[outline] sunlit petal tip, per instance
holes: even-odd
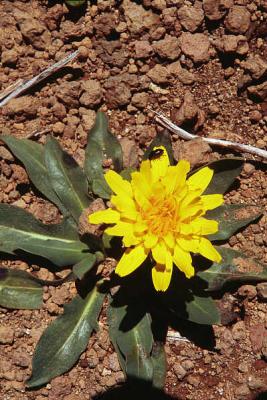
[[[119,174],[112,170],[109,170],[105,175],[104,177],[107,183],[114,193],[118,194],[116,195],[121,195],[132,196],[132,191],[131,184],[120,176]]]
[[[160,291],[165,292],[168,288],[170,284],[172,273],[172,268],[169,270],[166,269],[164,265],[156,265],[156,266],[152,268],[152,280],[156,291]]]
[[[90,224],[100,224],[104,223],[108,224],[111,223],[115,223],[119,221],[120,217],[120,213],[115,210],[109,208],[109,209],[98,211],[89,215],[88,219]]]
[[[121,278],[130,274],[135,270],[144,262],[147,257],[148,253],[149,252],[145,251],[144,247],[139,245],[140,246],[137,246],[132,249],[127,249],[124,253],[117,265],[115,271]]]
[[[191,190],[198,189],[203,193],[204,191],[208,186],[212,179],[214,172],[213,170],[208,167],[203,168],[191,175],[187,181],[187,183],[189,186]]]

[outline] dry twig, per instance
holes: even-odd
[[[202,137],[203,141],[204,141],[211,145],[221,146],[222,147],[235,150],[242,152],[249,153],[267,159],[267,151],[253,146],[239,143],[221,139],[212,138],[208,138]],[[186,140],[190,140],[200,137],[189,133],[175,124],[164,115],[156,111],[149,109],[156,114],[155,120],[163,126],[173,132],[177,134],[182,138]]]
[[[11,86],[4,90],[4,91],[0,96],[0,107],[1,107],[8,103],[11,99],[15,98],[20,95],[28,89],[33,86],[40,82],[76,58],[79,52],[77,49],[76,51],[70,54],[61,60],[54,64],[50,66],[35,77],[28,80],[21,80],[21,79]]]

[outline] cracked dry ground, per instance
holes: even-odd
[[[0,110],[1,131],[24,139],[37,131],[42,133],[32,138],[43,144],[48,133],[52,133],[79,163],[83,163],[87,132],[93,124],[97,108],[107,112],[112,130],[120,140],[125,153],[125,165],[136,165],[150,141],[162,128],[155,123],[151,109],[163,111],[176,123],[202,136],[223,138],[265,148],[267,143],[267,101],[266,62],[267,0],[158,0],[128,1],[102,0],[89,4],[82,13],[71,14],[61,0],[2,0],[0,4],[0,44],[1,48],[0,85],[2,91],[19,79],[32,77],[73,50],[80,49],[79,58],[70,66],[65,68],[21,97],[11,101]],[[226,294],[221,302],[224,317],[222,325],[213,327],[214,337],[211,330],[191,328],[194,335],[189,342],[168,339],[166,347],[168,360],[166,392],[175,399],[187,400],[236,400],[263,399],[267,386],[266,285],[245,285]],[[43,309],[35,311],[8,311],[0,308],[0,396],[2,400],[90,399],[123,382],[123,375],[109,340],[104,316],[100,321],[100,331],[92,336],[89,346],[73,369],[41,389],[30,392],[25,391],[24,382],[30,374],[31,360],[35,345],[46,326],[62,312],[64,303],[70,301],[76,290],[72,282],[58,288],[50,287],[45,288]],[[39,197],[30,184],[25,170],[4,146],[0,145],[0,201],[16,205],[30,211],[44,223],[59,222],[60,216],[55,206]],[[251,161],[253,157],[245,155],[247,160],[240,178],[230,193],[226,195],[227,202],[244,202],[267,206],[267,186],[264,163]],[[256,222],[230,239],[230,246],[267,262],[266,215]],[[217,148],[211,149],[200,140],[184,143],[176,135],[172,136],[176,159],[187,158],[194,166],[228,154]],[[29,271],[44,279],[53,279],[54,275],[31,263],[15,259],[11,261],[4,259],[2,265]]]

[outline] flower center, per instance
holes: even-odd
[[[150,198],[150,202],[153,206],[148,210],[143,210],[142,217],[146,222],[151,233],[159,237],[166,235],[168,232],[172,231],[177,227],[178,217],[179,217],[178,210],[178,206],[176,201],[174,197],[164,198],[154,196]]]

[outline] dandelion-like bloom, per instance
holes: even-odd
[[[154,154],[160,154],[159,158],[152,158],[141,163],[140,170],[132,173],[130,182],[124,179],[118,174],[110,169],[105,175],[105,179],[114,193],[111,198],[112,208],[96,212],[89,216],[89,223],[94,224],[104,223],[115,225],[104,230],[108,235],[121,236],[123,244],[126,249],[115,270],[118,275],[123,277],[131,273],[139,267],[151,253],[155,263],[152,269],[152,280],[157,291],[166,291],[170,283],[174,263],[189,279],[194,275],[191,253],[198,253],[212,261],[220,262],[221,256],[205,236],[218,232],[218,222],[204,218],[206,211],[214,209],[224,203],[222,194],[202,195],[213,177],[213,170],[207,167],[201,169],[187,179],[186,178],[190,168],[189,162],[181,159],[176,166],[170,166],[168,155],[164,146],[158,146]]]

